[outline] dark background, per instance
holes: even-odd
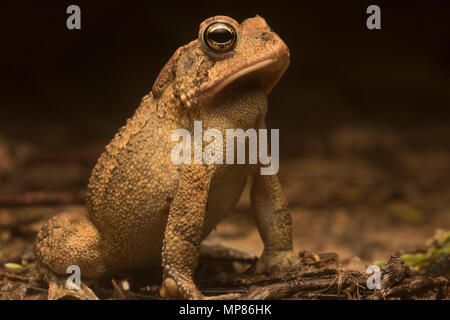
[[[280,180],[289,203],[293,219],[294,248],[316,252],[336,252],[349,269],[364,271],[366,266],[391,255],[420,250],[438,228],[450,231],[450,1],[230,1],[220,0],[175,2],[167,1],[21,1],[0,6],[0,44],[0,243],[5,253],[4,261],[33,261],[32,244],[40,227],[54,214],[62,213],[79,220],[86,212],[82,195],[93,167],[105,145],[138,107],[141,97],[149,92],[158,73],[176,49],[196,38],[199,24],[208,17],[221,14],[230,16],[239,21],[257,14],[262,15],[291,49],[291,66],[269,97],[269,127],[280,129]],[[262,242],[251,218],[248,194],[244,192],[235,212],[218,226],[209,239],[256,254],[262,252]],[[73,192],[79,196],[63,205],[52,204],[42,209],[28,192]],[[82,30],[76,31],[66,29],[66,9],[71,3],[81,6]],[[381,30],[368,30],[366,8],[370,3],[381,6]],[[10,208],[11,204],[35,203],[33,207]],[[5,291],[4,298],[14,298],[14,292]]]
[[[327,132],[346,123],[398,129],[410,142],[448,146],[448,122],[450,111],[450,36],[450,3],[446,1],[223,1],[204,1],[29,1],[3,5],[1,9],[2,50],[1,54],[2,76],[0,103],[0,134],[21,141],[27,141],[51,149],[95,143],[105,144],[138,106],[141,97],[149,91],[159,71],[177,47],[195,39],[200,22],[208,17],[220,14],[228,15],[239,21],[257,14],[262,15],[288,45],[292,55],[290,68],[271,95],[269,121],[272,127],[281,129],[281,155],[301,155],[305,148],[301,141],[307,139],[322,139]],[[81,6],[82,28],[79,32],[66,29],[66,9],[71,3]],[[377,4],[381,7],[382,29],[373,31],[366,29],[366,9],[369,4]],[[429,138],[430,129],[437,134]]]

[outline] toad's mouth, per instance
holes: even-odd
[[[216,95],[229,85],[238,81],[244,80],[258,83],[265,94],[269,94],[270,92],[282,76],[289,65],[289,60],[284,60],[269,58],[248,66],[228,76],[211,88],[211,93],[214,97]]]

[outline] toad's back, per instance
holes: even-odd
[[[120,129],[99,159],[92,173],[88,187],[87,202],[90,219],[103,234],[107,234],[120,241],[122,245],[130,244],[137,245],[136,241],[143,242],[156,233],[162,236],[161,225],[165,223],[169,206],[177,187],[177,174],[176,167],[169,158],[172,146],[170,140],[170,127],[175,125],[165,119],[160,118],[154,111],[153,105],[154,99],[151,97],[142,103],[133,117],[128,120],[126,125]]]

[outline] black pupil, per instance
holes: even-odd
[[[224,44],[233,39],[233,35],[232,34],[228,29],[224,28],[217,28],[208,33],[208,38],[211,40],[217,43]]]

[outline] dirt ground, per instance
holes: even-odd
[[[318,253],[337,252],[342,268],[364,272],[367,266],[381,259],[387,259],[391,255],[420,250],[437,228],[450,230],[450,152],[439,148],[426,148],[421,144],[411,147],[401,136],[393,131],[386,131],[381,134],[374,128],[346,126],[332,132],[322,140],[304,141],[305,154],[301,156],[284,158],[281,162],[280,178],[289,201],[293,219],[295,249]],[[29,144],[13,145],[3,140],[0,146],[0,162],[3,174],[0,194],[12,196],[34,190],[51,190],[56,194],[62,191],[68,192],[70,205],[24,206],[3,206],[0,210],[1,272],[17,277],[0,276],[0,299],[45,299],[45,285],[36,283],[25,285],[33,274],[34,258],[32,250],[33,239],[41,225],[55,214],[63,214],[72,219],[80,219],[85,213],[85,206],[79,203],[82,199],[78,192],[82,192],[92,166],[103,147],[92,147],[48,153],[41,152]],[[258,255],[262,252],[262,242],[252,220],[247,187],[234,212],[229,215],[205,241],[209,243],[218,243],[243,250],[251,254]],[[12,270],[5,267],[3,263],[15,263],[22,266],[22,270]]]

